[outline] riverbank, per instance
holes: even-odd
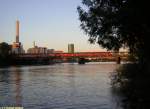
[[[149,68],[146,64],[137,63],[127,64],[126,64],[121,67],[114,73],[112,83],[113,81],[113,87],[118,89],[116,90],[120,92],[118,93],[121,93],[122,98],[125,98],[122,101],[122,102],[124,109],[147,109],[149,107],[150,95],[150,91],[149,87],[150,83],[150,72]]]

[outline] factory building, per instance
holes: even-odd
[[[27,51],[27,53],[32,54],[47,54],[47,48],[45,47],[40,47],[36,46],[33,48],[29,48]]]
[[[33,44],[33,48],[29,48],[27,51],[27,53],[32,54],[47,54],[48,53],[48,49],[45,47],[39,47],[35,45],[35,41]]]

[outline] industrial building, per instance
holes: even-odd
[[[36,46],[33,48],[29,48],[27,51],[27,53],[32,54],[47,54],[47,48],[45,47],[40,47]]]
[[[35,45],[35,41],[33,44],[33,48],[29,48],[27,51],[27,53],[32,54],[47,54],[48,53],[48,49],[45,47],[39,47]]]

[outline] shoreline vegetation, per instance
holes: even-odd
[[[78,6],[77,9],[78,10],[81,29],[89,36],[89,43],[97,43],[104,48],[108,50],[114,50],[118,51],[122,47],[128,48],[130,55],[137,59],[131,61],[134,63],[121,66],[120,68],[116,70],[112,76],[112,85],[114,89],[116,89],[117,93],[120,93],[123,99],[121,100],[123,109],[149,109],[150,107],[149,102],[150,104],[150,87],[149,89],[150,83],[150,48],[149,44],[150,40],[149,41],[150,27],[150,15],[146,12],[150,9],[148,1],[134,0],[82,0],[82,5]]]
[[[146,69],[145,65],[143,65],[139,63],[129,63],[121,66],[113,73],[111,77],[112,87],[115,93],[120,93],[121,98],[124,98],[119,102],[121,102],[123,109],[147,109],[149,107],[150,97],[150,91],[149,87],[150,79],[150,73],[147,72],[149,72],[148,69]]]

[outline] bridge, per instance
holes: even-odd
[[[84,58],[90,61],[115,61],[117,56],[121,57],[122,60],[127,60],[128,54],[127,52],[121,52],[117,53],[113,52],[77,52],[75,53],[57,53],[41,54],[31,54],[25,53],[27,54],[21,54],[17,55],[15,59],[18,61],[23,62],[28,62],[30,61],[32,63],[39,61],[37,62],[48,62],[48,63],[53,61],[56,62],[77,62],[79,58]]]
[[[78,52],[76,53],[55,53],[49,54],[49,56],[60,57],[66,58],[77,57],[87,58],[100,57],[112,57],[112,52]]]
[[[112,57],[116,56],[116,54],[120,55],[121,56],[127,56],[128,54],[128,52],[118,52],[120,53],[112,52],[77,52],[75,53],[52,53],[46,54],[48,53],[42,54],[38,54],[40,53],[36,54],[37,53],[34,54],[24,53],[26,54],[19,54],[18,57],[65,57],[63,58],[70,57],[86,57],[84,58],[89,57]]]

